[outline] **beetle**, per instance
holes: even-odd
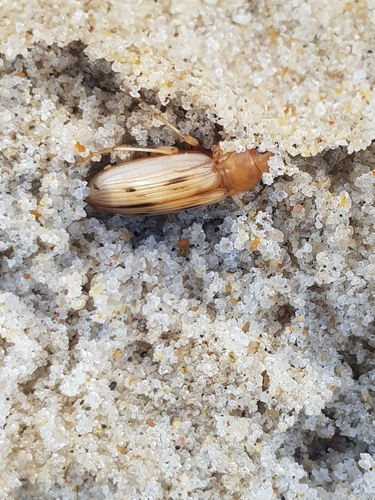
[[[261,180],[263,173],[269,172],[268,159],[274,154],[269,152],[261,153],[254,149],[239,153],[234,152],[223,153],[218,145],[211,151],[204,150],[196,139],[189,135],[182,133],[167,121],[161,114],[156,112],[141,99],[142,104],[160,121],[173,130],[187,143],[198,150],[182,151],[175,147],[143,148],[120,146],[105,149],[89,155],[81,161],[87,162],[94,156],[116,151],[136,151],[151,152],[162,156],[145,157],[128,161],[118,165],[108,165],[89,181],[90,194],[86,200],[89,205],[98,210],[127,215],[153,215],[168,214],[191,208],[199,207],[217,203],[228,197],[234,198],[237,203],[241,204],[238,194],[253,188]]]

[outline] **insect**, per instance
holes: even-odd
[[[173,130],[186,142],[197,150],[189,151],[180,151],[177,147],[143,148],[117,146],[96,152],[83,159],[79,163],[88,161],[94,156],[115,151],[138,151],[149,152],[160,155],[131,160],[118,165],[109,165],[89,181],[90,195],[85,201],[96,209],[118,214],[133,215],[153,215],[168,214],[191,208],[199,207],[217,203],[227,197],[233,197],[237,203],[242,204],[237,195],[252,188],[261,180],[262,174],[269,171],[268,160],[273,154],[269,152],[261,153],[254,149],[239,153],[223,153],[218,145],[212,152],[204,150],[196,139],[189,135],[182,133],[156,112],[141,100],[142,104],[160,121]]]

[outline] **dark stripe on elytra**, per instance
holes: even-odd
[[[152,203],[145,203],[141,204],[129,205],[124,205],[113,207],[110,208],[126,209],[130,209],[145,208],[154,207],[158,204]]]
[[[186,182],[188,178],[188,177],[184,176],[186,177],[178,177],[170,180],[163,185],[167,186],[180,183],[182,182]]]
[[[113,210],[117,208],[117,209],[121,210],[126,209],[133,210],[133,208],[148,208],[157,206],[157,203],[140,203],[137,205],[117,205],[114,207],[103,207],[102,210],[104,210],[107,208],[113,209]]]

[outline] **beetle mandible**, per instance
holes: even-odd
[[[89,181],[90,194],[85,201],[96,209],[118,214],[133,215],[154,215],[167,214],[183,210],[217,203],[227,197],[232,197],[239,204],[238,194],[253,188],[261,180],[263,173],[269,172],[268,159],[274,154],[269,152],[260,153],[254,148],[241,153],[232,152],[224,154],[218,145],[211,151],[204,150],[196,139],[189,135],[182,133],[167,121],[161,114],[156,112],[142,100],[139,101],[160,121],[173,130],[188,144],[199,151],[181,151],[175,147],[144,148],[121,146],[112,147],[93,153],[78,163],[89,161],[94,156],[115,151],[139,151],[155,153],[163,156],[145,157],[128,161],[118,165],[108,165]]]

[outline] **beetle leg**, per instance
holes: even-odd
[[[188,144],[193,147],[199,147],[200,145],[199,141],[193,137],[188,134],[184,134],[177,128],[166,120],[159,111],[152,109],[142,98],[138,98],[139,102],[149,111],[153,114],[154,117],[175,132],[182,140]]]
[[[246,205],[243,200],[239,196],[235,194],[236,195],[232,195],[232,197],[231,197],[238,207],[239,208],[241,209]]]
[[[111,150],[116,151],[130,151],[147,152],[157,154],[163,154],[170,155],[177,154],[179,153],[179,149],[177,147],[161,146],[154,148],[131,147],[125,146],[116,146],[112,148],[111,149]]]
[[[152,153],[155,154],[165,154],[170,155],[177,154],[180,152],[178,148],[173,146],[160,146],[156,148],[155,148]]]
[[[169,213],[171,214],[166,214],[168,222],[172,224],[176,224],[178,223],[178,219],[175,213]]]
[[[79,159],[75,164],[77,166],[79,166],[86,163],[90,161],[93,157],[110,153],[114,150],[116,146],[108,148],[98,151],[94,152],[85,157]]]
[[[98,151],[94,152],[83,158],[82,158],[76,162],[76,167],[90,161],[93,157],[110,153],[114,151],[124,151],[143,152],[147,152],[157,154],[165,154],[167,155],[176,154],[180,151],[175,147],[171,147],[163,146],[156,148],[148,148],[136,147],[124,146],[118,145],[120,146],[114,146]]]

